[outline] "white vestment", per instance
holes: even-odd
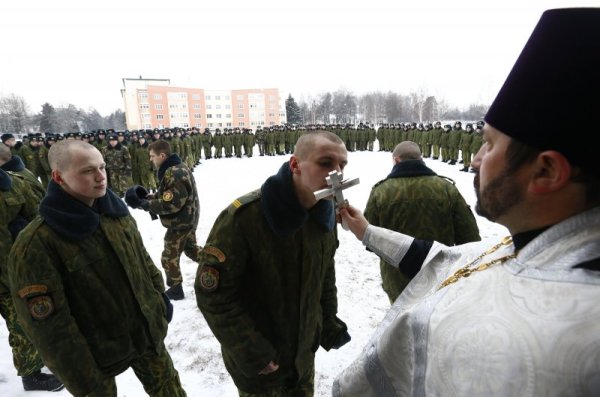
[[[439,290],[439,285],[456,271],[490,248],[490,243],[478,242],[452,247],[434,243],[420,271],[393,305],[359,357],[337,377],[333,387],[333,396],[381,396],[466,396],[470,397],[511,396],[600,396],[600,272],[572,267],[600,257],[600,207],[570,218],[546,230],[521,249],[516,258],[475,273]],[[362,243],[393,264],[398,264],[413,241],[412,237],[369,225]],[[509,244],[482,258],[478,264],[513,253],[514,247]]]

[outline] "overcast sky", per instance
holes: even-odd
[[[85,109],[93,105],[103,116],[123,106],[120,92],[123,77],[170,78],[173,85],[213,89],[260,88],[278,88],[300,100],[325,92],[344,88],[357,94],[373,91],[418,92],[433,95],[461,108],[471,103],[491,103],[543,11],[550,8],[573,6],[600,6],[599,0],[230,0],[0,0],[0,95],[16,94],[25,98],[32,112],[39,112],[44,101],[59,106],[72,103]]]

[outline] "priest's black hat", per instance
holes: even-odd
[[[543,14],[485,117],[485,121],[493,127],[519,141],[541,150],[556,150],[566,156],[570,162],[596,174],[600,174],[595,145],[587,144],[576,136],[586,136],[588,141],[596,142],[600,133],[598,124],[589,122],[600,114],[600,8],[567,8],[548,10]]]

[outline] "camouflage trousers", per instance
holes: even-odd
[[[13,362],[19,376],[24,376],[29,375],[43,367],[44,365],[36,349],[25,335],[17,321],[17,317],[14,305],[10,295],[0,295],[0,313],[5,320],[9,334],[8,340],[12,350]]]
[[[196,229],[176,230],[167,229],[164,239],[164,248],[161,257],[161,263],[167,278],[167,285],[170,286],[182,283],[182,277],[180,267],[180,258],[182,253],[194,261],[197,261],[202,248],[197,245],[196,238]]]
[[[120,197],[123,197],[127,189],[133,185],[133,181],[130,172],[111,171],[108,172],[108,184],[110,189],[116,194]]]
[[[313,366],[309,372],[302,378],[297,381],[295,385],[286,387],[280,387],[259,393],[248,393],[238,389],[238,393],[240,397],[314,397],[314,363]]]
[[[136,376],[142,384],[144,389],[149,396],[154,397],[185,397],[187,396],[181,384],[178,373],[175,369],[171,358],[165,347],[158,356],[154,353],[148,354],[134,361],[131,366]],[[87,395],[87,397],[117,397],[117,389],[114,377],[110,377],[103,380],[93,392]]]
[[[461,150],[461,154],[464,166],[468,168],[470,166],[471,162],[472,154],[470,150]]]

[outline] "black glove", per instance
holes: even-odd
[[[323,328],[321,335],[321,345],[327,352],[331,349],[337,349],[339,348],[351,340],[351,336],[349,334],[345,323],[334,315],[324,319]]]
[[[169,324],[171,322],[173,315],[173,306],[170,300],[167,295],[163,292],[162,295],[163,301],[165,302],[166,308],[166,318]]]
[[[140,208],[144,199],[148,196],[148,191],[142,186],[138,185],[134,185],[126,191],[125,196],[125,200],[127,204],[131,207],[135,209]]]

